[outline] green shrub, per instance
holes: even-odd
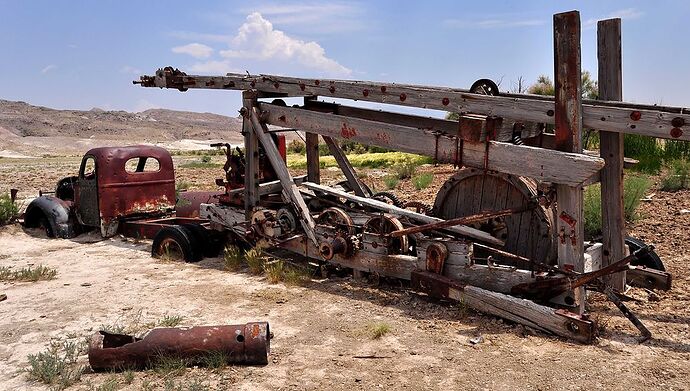
[[[426,188],[432,183],[433,179],[433,174],[431,173],[422,173],[412,178],[412,182],[416,190],[421,190]]]
[[[0,225],[4,225],[13,222],[17,218],[18,214],[18,207],[15,202],[13,202],[9,194],[2,194],[0,197]]]
[[[201,158],[201,162],[204,163],[210,163],[212,159],[210,155],[203,155]]]
[[[381,323],[376,323],[372,324],[368,327],[371,339],[379,339],[389,333],[392,329],[390,325],[384,322],[379,322]]]
[[[249,269],[250,273],[256,275],[261,274],[264,270],[265,257],[261,248],[253,248],[245,253],[244,257]]]
[[[305,154],[306,152],[306,144],[298,140],[292,140],[287,146],[287,151],[288,153],[299,154]]]
[[[50,346],[44,351],[37,354],[31,354],[27,356],[29,367],[25,369],[28,379],[32,381],[37,381],[48,385],[52,385],[54,389],[62,390],[78,382],[85,368],[76,365],[76,361],[82,350],[79,344],[72,342],[65,342],[61,344],[56,342],[51,342]]]
[[[400,180],[408,179],[412,177],[416,170],[419,165],[419,163],[411,159],[405,159],[400,161],[393,165],[392,169]]]
[[[175,315],[168,315],[166,314],[162,319],[158,321],[158,326],[167,327],[175,327],[182,323],[183,319],[184,321],[184,316],[173,314]]]
[[[385,185],[388,190],[392,190],[396,188],[399,182],[399,180],[396,176],[392,175],[388,175],[383,178],[383,180]]]
[[[242,262],[244,258],[242,251],[239,247],[230,245],[225,248],[223,257],[224,263],[226,270],[233,271],[238,271],[241,267]]]
[[[671,163],[668,171],[661,179],[660,189],[664,191],[676,191],[690,188],[690,160],[676,160]]]
[[[633,158],[640,162],[633,167],[639,171],[650,173],[658,173],[663,164],[664,154],[664,150],[656,138],[632,134],[626,134],[624,137],[624,150],[625,156]]]
[[[283,276],[285,271],[285,264],[281,259],[276,261],[268,262],[264,265],[264,272],[269,282],[270,283],[275,284],[283,280]]]
[[[30,266],[18,270],[14,270],[10,267],[4,266],[0,266],[0,281],[26,281],[35,282],[41,280],[51,280],[55,278],[57,274],[57,270],[53,268],[39,265],[34,268]]]
[[[664,145],[664,152],[665,158],[670,160],[679,159],[690,159],[690,142],[686,141],[676,140],[665,140]]]
[[[433,159],[429,157],[401,152],[386,152],[382,153],[368,153],[346,156],[354,168],[386,168],[390,167],[394,169],[399,165],[403,164],[412,166],[412,171],[418,165],[431,163]],[[291,154],[287,156],[287,164],[290,169],[305,169],[307,165],[306,157],[303,155]],[[320,159],[320,168],[337,167],[336,159],[331,156],[322,156]]]
[[[601,191],[600,183],[586,187],[584,195],[584,228],[586,236],[593,237],[601,233],[602,222]],[[624,198],[623,202],[625,219],[631,222],[636,220],[640,217],[637,212],[641,199],[649,187],[649,180],[641,176],[626,175],[624,182]]]

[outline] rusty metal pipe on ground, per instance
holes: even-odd
[[[172,357],[181,359],[190,365],[203,364],[204,358],[211,354],[224,354],[228,364],[267,365],[270,352],[270,331],[268,322],[256,322],[239,325],[204,326],[186,328],[157,328],[150,331],[141,339],[130,335],[112,334],[102,330],[91,337],[88,355],[89,363],[94,371],[140,369],[155,366],[156,360],[162,357]]]

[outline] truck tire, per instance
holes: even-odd
[[[183,260],[186,262],[199,262],[203,257],[201,251],[202,247],[194,234],[186,228],[178,225],[173,225],[164,228],[159,231],[154,238],[152,246],[152,256],[155,258],[169,257],[175,259]]]
[[[199,224],[189,223],[181,224],[181,226],[188,230],[194,236],[198,243],[200,251],[204,257],[217,257],[223,249],[225,244],[221,234],[213,230],[208,229]]]

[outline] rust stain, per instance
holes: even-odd
[[[449,98],[445,97],[442,99],[442,103],[444,106],[448,106],[450,102]]]
[[[379,141],[383,143],[388,144],[390,143],[390,136],[388,133],[382,132],[378,132],[377,134],[376,132],[375,138]]]
[[[341,137],[346,138],[344,139],[349,139],[357,135],[357,132],[355,128],[349,127],[348,128],[347,123],[343,123],[341,130]]]
[[[683,133],[682,129],[676,127],[671,130],[670,135],[674,138],[678,138],[682,136],[683,134]]]
[[[367,97],[369,95],[369,91],[368,89],[364,89],[362,93],[364,97]]]
[[[639,111],[632,111],[630,115],[630,119],[634,121],[639,121],[641,118],[641,112]]]

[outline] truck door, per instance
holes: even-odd
[[[94,156],[87,155],[83,159],[80,167],[77,190],[75,196],[76,212],[79,222],[84,225],[96,227],[100,226],[100,217],[98,199],[98,192],[97,169],[96,160]]]

